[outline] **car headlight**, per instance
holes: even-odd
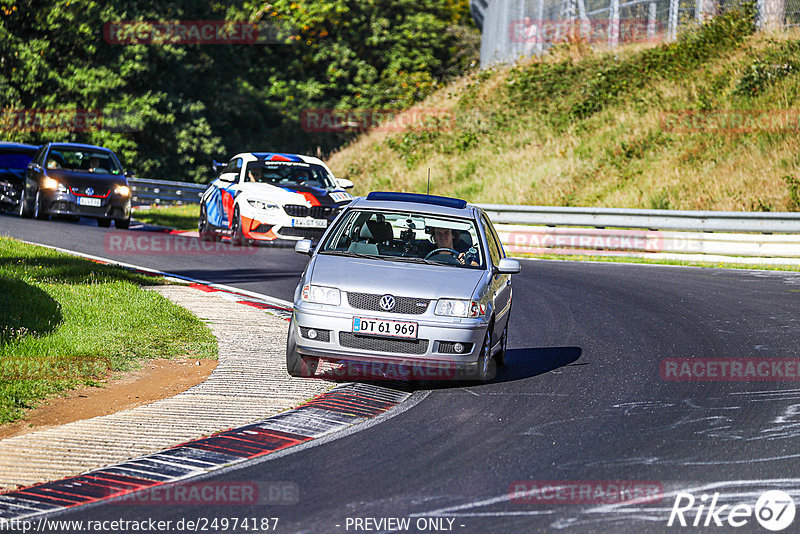
[[[338,306],[340,303],[340,289],[334,288],[307,284],[302,287],[301,300],[305,302],[332,305]]]
[[[126,197],[130,195],[130,190],[129,186],[125,185],[117,185],[114,190],[116,194],[121,196]]]
[[[481,316],[485,313],[485,307],[476,301],[453,299],[439,299],[434,310],[435,315],[455,317],[460,317],[473,318]]]
[[[41,188],[49,190],[57,190],[63,192],[67,191],[67,188],[58,181],[54,179],[49,177],[45,177],[42,181]]]
[[[273,203],[255,199],[248,199],[248,203],[253,207],[259,209],[267,211],[268,210],[274,210],[279,209],[278,205]]]

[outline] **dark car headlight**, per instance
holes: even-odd
[[[116,185],[114,189],[115,194],[125,197],[131,196],[130,195],[131,191],[129,186],[119,184],[121,185]]]
[[[66,192],[67,188],[57,180],[50,177],[46,177],[42,179],[41,188],[47,190],[55,190],[61,192]]]

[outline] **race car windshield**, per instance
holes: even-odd
[[[303,163],[270,163],[250,162],[247,166],[243,182],[264,183],[277,186],[307,186],[331,190],[336,189],[336,185],[327,172],[322,166]]]
[[[478,235],[474,221],[468,219],[448,218],[419,213],[365,210],[352,210],[337,223],[320,249],[320,253],[365,256],[370,256],[383,259],[424,263],[435,263],[460,267],[483,268],[484,259]]]
[[[63,170],[97,174],[106,174],[121,175],[123,171],[110,153],[102,151],[82,150],[62,148],[55,148],[48,153],[45,161],[45,165],[48,170]]]

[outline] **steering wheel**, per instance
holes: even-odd
[[[427,254],[424,259],[426,260],[435,255],[445,251],[449,251],[453,253],[453,255],[449,257],[452,258],[453,262],[448,261],[445,263],[450,263],[461,264],[461,262],[458,258],[459,252],[451,248],[444,247],[435,249]]]

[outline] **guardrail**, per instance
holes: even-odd
[[[557,226],[586,226],[598,228],[634,228],[658,230],[672,230],[704,232],[800,233],[800,213],[782,212],[747,212],[659,210],[577,207],[516,206],[510,205],[479,204],[494,223]]]
[[[180,203],[199,203],[203,192],[207,189],[207,185],[184,182],[155,180],[138,178],[131,178],[128,182],[132,190],[132,199],[133,203],[139,205],[143,204]]]
[[[800,213],[780,212],[738,212],[530,206],[478,204],[496,225],[501,240],[510,253],[587,254],[685,259],[737,261],[749,263],[800,263]],[[135,178],[130,180],[134,202],[139,204],[162,203],[198,203],[207,185]]]

